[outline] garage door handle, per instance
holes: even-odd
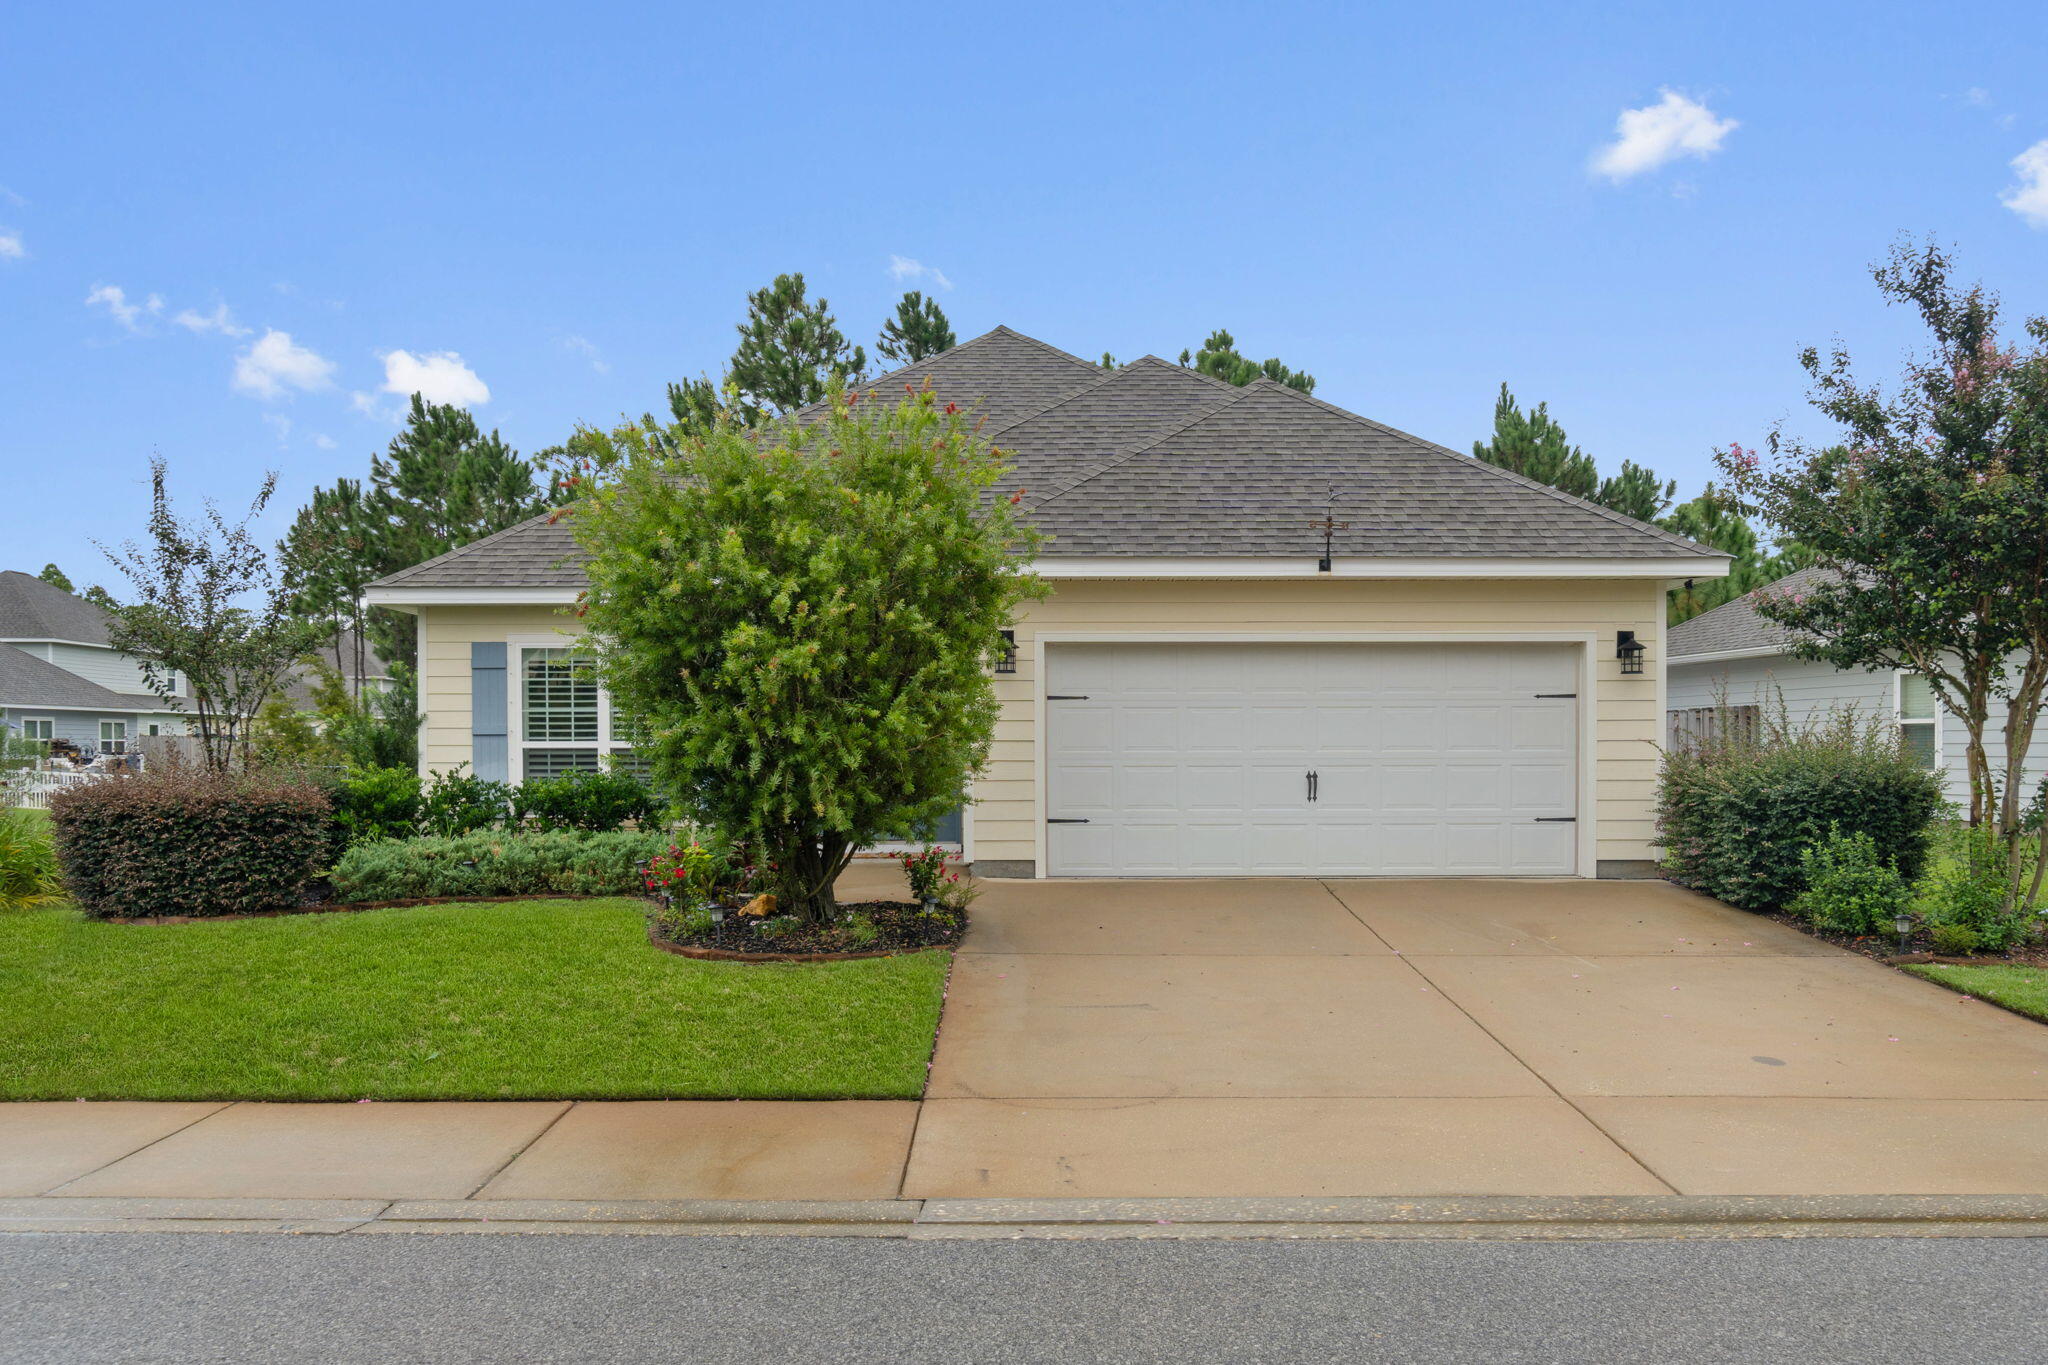
[[[1557,817],[1535,817],[1535,822],[1553,822],[1576,823],[1576,816],[1559,816]]]
[[[1048,818],[1047,824],[1071,824],[1090,823],[1089,819],[1085,818]]]
[[[1319,796],[1319,774],[1312,770],[1306,774],[1307,792],[1307,800],[1311,802],[1317,801]]]
[[[1048,694],[1046,700],[1050,701],[1069,700],[1086,700],[1091,698],[1085,694]]]

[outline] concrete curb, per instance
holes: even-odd
[[[493,1233],[881,1237],[904,1239],[1254,1239],[1579,1240],[1776,1237],[2048,1237],[2048,1195],[1769,1197],[1657,1196],[1262,1199],[719,1201],[172,1199],[52,1196],[0,1199],[0,1232],[159,1231],[248,1231],[310,1234]]]

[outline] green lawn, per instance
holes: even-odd
[[[1926,964],[1908,966],[1903,969],[1954,990],[2000,1005],[2048,1023],[2048,968],[2005,965],[1966,966]]]
[[[0,915],[0,1099],[113,1099],[912,1098],[921,1094],[941,1004],[948,955],[938,952],[829,964],[757,965],[690,961],[650,948],[637,902],[613,899],[440,906],[152,927],[90,923],[68,907]]]

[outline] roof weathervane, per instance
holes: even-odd
[[[1333,566],[1333,540],[1336,531],[1352,528],[1350,522],[1340,522],[1335,519],[1335,508],[1339,495],[1334,485],[1330,488],[1325,515],[1309,523],[1312,528],[1321,532],[1323,540],[1322,554],[1318,564],[1318,572],[1330,573]]]

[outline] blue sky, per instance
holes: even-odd
[[[1487,429],[1497,384],[1545,401],[1604,467],[1633,457],[1697,489],[1716,443],[1756,444],[1777,421],[1814,434],[1794,356],[1801,345],[1846,338],[1873,374],[1889,374],[1913,329],[1876,299],[1865,269],[1901,232],[1937,235],[2019,315],[2048,309],[2048,13],[2037,4],[1242,6],[484,6],[354,4],[342,7],[17,5],[0,37],[0,568],[59,562],[80,582],[111,576],[89,543],[140,530],[150,454],[167,458],[178,494],[243,501],[266,468],[281,472],[280,521],[315,483],[365,472],[409,381],[464,397],[523,451],[657,403],[668,379],[719,370],[749,289],[798,269],[867,345],[903,287],[891,259],[917,262],[963,338],[1002,322],[1084,355],[1176,355],[1216,326],[1319,377],[1318,395],[1462,450]]]

